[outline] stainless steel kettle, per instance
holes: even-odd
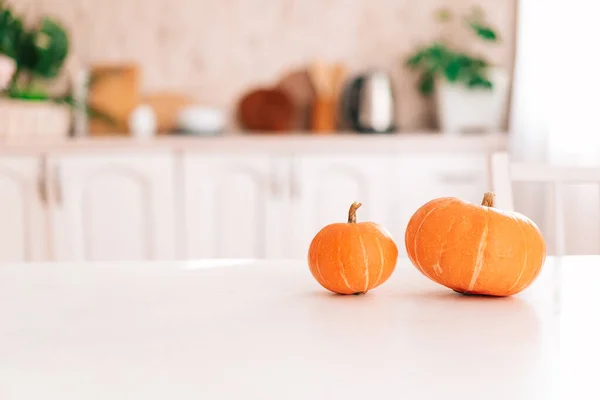
[[[344,117],[345,124],[348,128],[358,132],[369,133],[390,133],[396,130],[395,105],[395,96],[392,79],[386,72],[376,70],[371,72],[360,75],[349,81],[344,89],[343,96],[340,104],[342,108],[341,112]]]

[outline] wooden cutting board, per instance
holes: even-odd
[[[294,70],[288,71],[279,81],[275,86],[287,93],[293,101],[295,109],[295,117],[293,123],[293,129],[300,131],[304,131],[309,129],[310,123],[311,107],[315,98],[315,91],[312,85],[306,67]]]
[[[111,64],[109,65],[93,65],[90,71],[90,82],[88,94],[88,105],[94,109],[112,118],[114,125],[102,119],[91,116],[89,120],[89,131],[91,135],[128,134],[128,118],[131,112],[140,103],[140,75],[139,66],[132,64]]]

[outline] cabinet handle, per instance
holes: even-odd
[[[281,185],[277,176],[275,175],[274,174],[271,178],[271,192],[273,197],[279,197],[281,193]]]
[[[277,160],[271,160],[270,170],[269,177],[270,180],[267,184],[270,185],[271,197],[279,197],[283,194],[281,174],[279,166]]]
[[[57,205],[61,205],[63,200],[62,186],[60,176],[60,171],[58,165],[56,165],[54,171],[54,175],[53,179],[54,183],[54,191],[56,203]]]
[[[294,161],[292,161],[289,171],[290,171],[290,195],[292,199],[296,199],[300,197],[301,193],[300,194],[300,189],[299,180],[297,172],[297,163]]]
[[[42,205],[47,205],[48,200],[47,173],[46,161],[42,158],[39,164],[39,171],[38,175],[37,184],[38,195]]]

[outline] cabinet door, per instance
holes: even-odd
[[[47,215],[44,202],[45,196],[45,183],[43,173],[43,159],[32,156],[30,157],[0,157],[0,261],[15,262],[42,261],[48,260],[48,254]]]
[[[355,200],[363,204],[357,213],[357,221],[374,221],[386,227],[390,226],[388,192],[396,189],[390,180],[391,157],[383,155],[364,155],[349,156],[311,155],[296,158],[292,166],[291,191],[291,209],[287,212],[292,218],[293,240],[289,241],[287,251],[292,258],[299,259],[306,259],[308,248],[313,237],[321,228],[328,224],[347,221],[349,207]]]
[[[213,156],[201,154],[185,154],[184,159],[184,199],[186,243],[186,258],[278,258],[282,256],[282,232],[283,226],[282,203],[284,202],[286,169],[287,164],[285,160],[263,155],[250,156],[236,155]]]
[[[102,155],[92,154],[55,157],[51,160],[53,215],[53,227],[57,257],[62,260],[144,260],[171,259],[175,257],[174,244],[174,210],[173,157],[169,154],[128,154]]]
[[[392,193],[393,199],[394,222],[391,226],[392,235],[396,238],[401,255],[405,255],[404,236],[406,227],[411,217],[417,209],[428,201],[438,197],[456,197],[471,202],[480,203],[485,191],[489,190],[488,158],[484,155],[417,154],[408,156],[400,156],[395,160],[394,175],[393,179],[403,190]]]

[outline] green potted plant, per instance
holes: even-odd
[[[501,131],[508,99],[508,74],[500,68],[491,65],[485,57],[473,54],[452,43],[447,36],[421,47],[407,57],[408,67],[419,72],[418,90],[425,96],[435,96],[440,130],[445,132],[454,133],[473,131]],[[499,42],[499,34],[485,21],[482,10],[474,8],[471,13],[461,18],[461,22],[479,39],[490,44]],[[442,9],[435,14],[440,23],[449,24],[455,19],[448,9]]]
[[[16,15],[9,6],[0,0],[0,136],[66,136],[69,131],[71,119],[71,107],[75,103],[70,95],[54,96],[48,94],[44,88],[44,83],[57,77],[61,72],[69,52],[69,39],[66,30],[56,21],[48,17],[41,19],[37,25],[29,27],[25,25],[22,18]]]

